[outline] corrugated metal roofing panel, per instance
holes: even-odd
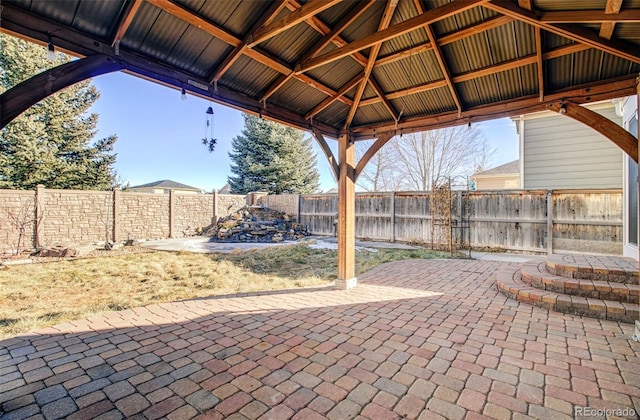
[[[635,44],[640,46],[640,24],[636,23],[620,23],[615,25],[614,32],[614,36],[621,39]]]
[[[70,25],[75,15],[77,7],[80,2],[79,0],[54,0],[50,1],[37,1],[24,4],[31,11],[39,15],[42,15],[52,20],[66,25]]]
[[[295,79],[292,79],[273,95],[270,98],[268,102],[296,112],[303,115],[313,109],[316,105],[328,97],[321,92]]]
[[[338,21],[351,10],[351,5],[349,1],[346,1],[336,4],[317,15],[319,19],[329,27],[333,28]]]
[[[260,0],[224,1],[194,0],[180,0],[180,2],[190,9],[195,11],[204,18],[223,27],[228,31],[242,38],[242,35],[248,32],[251,27],[258,21],[264,12],[271,5],[272,1]]]
[[[137,52],[146,38],[149,32],[160,15],[161,10],[143,1],[135,17],[121,42],[121,45],[129,49]]]
[[[574,69],[574,55],[569,55],[550,60],[544,61],[546,84],[545,88],[550,91],[557,90],[569,86],[571,82]]]
[[[358,108],[354,117],[352,125],[361,125],[384,121],[393,121],[393,119],[383,104],[378,102],[371,105],[366,106],[362,106]]]
[[[336,101],[320,113],[315,116],[313,119],[333,126],[339,127],[343,127],[347,114],[349,111],[349,106],[339,101]]]
[[[299,24],[287,31],[273,37],[265,42],[260,44],[261,48],[279,57],[286,62],[291,63],[295,62],[310,48],[321,38],[321,35],[307,24]]]
[[[535,32],[532,27],[521,22],[512,22],[512,23],[495,28],[485,32],[486,38],[489,44],[489,51],[491,52],[493,64],[498,64],[535,54],[536,53]]]
[[[223,78],[218,82],[229,88],[236,90],[250,97],[257,97],[281,74],[245,56],[241,56],[227,72]]]
[[[484,34],[477,34],[470,37],[446,45],[441,48],[442,53],[447,63],[450,72],[454,75],[464,73],[492,65],[491,58],[487,43]]]
[[[175,66],[181,69],[190,71],[196,75],[201,77],[205,77],[211,72],[213,63],[209,62],[204,62],[198,59],[202,56],[203,51],[207,49],[212,38],[210,35],[190,25],[177,42],[166,60],[170,64]]]
[[[224,58],[233,51],[234,48],[216,38],[211,37],[208,43],[197,58],[193,62],[191,66],[188,70],[196,74],[209,69],[209,72],[213,71],[222,62]]]
[[[497,73],[494,78],[499,95],[500,100],[506,100],[513,99],[518,97],[536,94],[538,90],[537,65],[532,63],[531,65],[520,67]]]
[[[383,66],[375,67],[373,72],[380,82],[382,89],[386,92],[391,92],[428,83],[433,81],[440,80],[444,77],[436,59],[433,51],[428,51]]]
[[[497,13],[481,7],[476,7],[456,15],[439,21],[434,24],[433,27],[437,35],[439,36],[455,32],[461,29],[475,25],[497,15]]]
[[[363,67],[351,57],[347,57],[324,66],[312,70],[306,73],[308,75],[314,79],[320,81],[325,85],[337,91],[355,76],[363,72]]]
[[[189,25],[185,22],[165,12],[161,12],[157,19],[154,23],[140,46],[139,51],[140,52],[154,58],[162,60],[166,59],[170,52],[175,46],[183,34],[187,29]]]
[[[576,43],[571,40],[549,32],[542,31],[542,42],[545,51],[546,51],[562,47],[568,45]]]
[[[376,32],[384,10],[385,2],[376,2],[370,7],[344,31],[342,32],[341,36],[348,41],[359,39]]]
[[[97,37],[110,41],[109,38],[117,26],[118,19],[125,7],[125,0],[115,0],[108,2],[80,2],[77,12],[72,24],[74,28],[91,34]],[[95,19],[97,15],[100,19]]]

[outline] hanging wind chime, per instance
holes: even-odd
[[[212,106],[209,106],[206,111],[206,117],[205,134],[202,140],[202,144],[208,146],[209,152],[213,152],[217,143],[217,139],[214,136],[214,124],[215,116],[214,111]]]

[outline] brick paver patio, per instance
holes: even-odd
[[[351,292],[322,288],[184,301],[110,313],[0,342],[0,419],[44,418],[163,418],[175,419],[200,418],[344,419],[348,418],[501,419],[560,419],[597,413],[583,409],[618,409],[619,418],[634,418],[640,407],[640,344],[632,341],[633,325],[561,314],[511,300],[496,291],[495,274],[508,263],[455,260],[416,260],[386,264],[360,276],[359,286]]]

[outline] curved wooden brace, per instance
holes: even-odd
[[[574,119],[590,127],[611,141],[619,147],[637,163],[638,161],[638,140],[632,135],[616,123],[601,115],[589,109],[569,101],[548,104],[550,109],[561,114]]]
[[[316,140],[326,156],[332,171],[335,179],[338,180],[339,174],[339,167],[337,162],[333,153],[321,132],[313,127],[312,132]]]
[[[60,90],[79,82],[92,77],[124,69],[124,65],[104,55],[95,55],[69,62],[33,76],[3,93],[0,97],[0,130],[27,109],[41,100]]]
[[[365,153],[358,162],[355,169],[355,176],[354,183],[360,175],[372,157],[393,137],[395,133],[384,133],[373,143]]]

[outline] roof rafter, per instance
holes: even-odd
[[[460,40],[486,31],[503,25],[512,22],[512,18],[505,16],[497,16],[479,24],[470,26],[455,32],[443,36],[436,41],[440,47]],[[376,62],[376,67],[384,65],[401,60],[410,56],[431,50],[433,45],[428,41],[408,48],[379,58]]]
[[[147,2],[176,17],[202,30],[234,47],[238,47],[242,45],[242,40],[211,22],[195,14],[191,11],[171,0],[146,0]],[[282,74],[289,74],[293,70],[286,64],[281,62],[277,59],[269,56],[267,53],[258,51],[253,48],[247,48],[244,52],[245,55],[278,72]],[[325,87],[321,82],[313,81],[312,87],[320,87],[327,91],[334,92],[330,88]],[[307,77],[299,77],[300,75],[295,76],[304,82],[311,79]],[[350,106],[351,101],[346,100]]]
[[[353,9],[338,22],[335,28],[306,52],[299,61],[303,61],[309,58],[313,58],[325,48],[329,44],[333,42],[336,37],[368,8],[373,4],[375,0],[368,0],[360,3],[359,6]],[[283,75],[270,85],[262,96],[260,100],[263,101],[267,99],[271,96],[285,84],[295,76],[295,72],[293,71],[287,75]]]
[[[310,18],[344,0],[312,0],[301,7],[280,19],[263,26],[249,35],[248,40],[248,47],[252,47],[265,41]]]
[[[538,58],[536,54],[509,61],[464,73],[452,77],[453,83],[459,83],[493,74],[536,63]],[[409,88],[387,93],[386,96],[389,99],[396,99],[406,95],[411,95],[447,86],[446,80],[440,78],[440,80]],[[589,49],[590,47],[580,44],[572,44],[548,51],[542,54],[542,60],[548,60],[568,55]],[[372,98],[361,101],[361,106],[371,105],[380,101],[380,98]]]
[[[135,15],[139,9],[142,4],[142,0],[133,0],[132,2],[128,3],[124,15],[119,23],[115,32],[111,39],[110,43],[112,47],[119,41],[121,41],[132,22]]]
[[[462,111],[462,106],[451,77],[450,71],[436,39],[435,35],[429,25],[425,25],[424,29],[431,44],[440,68],[449,89],[449,92],[460,114]],[[420,0],[414,0],[414,4],[419,14],[424,13]]]
[[[356,91],[353,102],[346,119],[344,128],[348,129],[352,122],[358,107],[374,66],[381,47],[381,42],[373,46],[370,52],[368,62],[365,67],[363,80],[360,83]],[[388,0],[382,17],[378,26],[378,32],[388,28],[399,1],[400,0]],[[396,112],[390,105],[387,109],[395,120],[398,119]],[[388,103],[383,100],[386,105]]]
[[[622,41],[606,40],[599,37],[598,35],[587,29],[576,25],[568,24],[552,24],[540,21],[537,13],[521,9],[510,1],[494,0],[483,5],[485,7],[502,14],[535,26],[577,42],[579,42],[613,55],[635,63],[640,63],[640,57],[637,47]]]
[[[244,40],[240,45],[236,46],[232,52],[228,54],[219,66],[212,72],[211,81],[213,83],[218,81],[228,70],[243,54],[249,47],[247,40]],[[252,28],[252,32],[272,21],[287,4],[288,0],[280,0],[280,3],[274,3],[271,7]]]
[[[350,55],[354,53],[397,37],[430,24],[478,6],[487,4],[490,0],[457,0],[452,2],[428,11],[420,15],[359,39],[333,51],[302,63],[295,71],[304,72],[325,65],[339,59]]]
[[[611,39],[615,28],[615,22],[603,22],[600,29],[599,36],[606,39]],[[620,11],[623,1],[624,0],[607,0],[606,8],[605,9],[605,13],[612,14],[616,14]]]

